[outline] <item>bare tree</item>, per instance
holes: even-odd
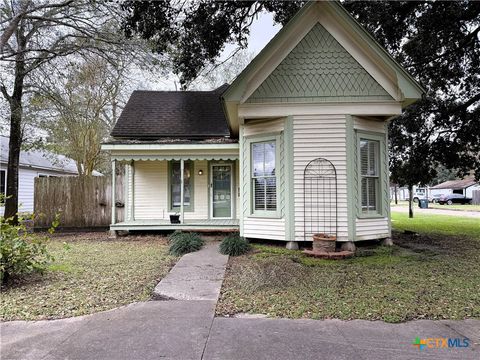
[[[101,142],[106,140],[126,100],[126,83],[128,79],[125,73],[130,63],[130,57],[119,59],[113,64],[98,56],[88,56],[74,61],[69,61],[56,77],[43,77],[43,82],[37,91],[34,102],[37,110],[42,114],[37,120],[36,125],[47,132],[49,143],[54,145],[54,150],[75,160],[79,175],[84,176],[90,176],[96,168],[105,168],[106,156],[101,150]],[[50,73],[55,69],[48,69]]]
[[[58,59],[80,53],[93,53],[108,59],[123,50],[124,42],[117,22],[121,14],[115,3],[85,0],[14,0],[3,2],[3,6],[0,10],[0,65],[13,75],[1,78],[0,91],[7,102],[10,112],[10,135],[7,184],[7,197],[4,216],[17,222],[18,200],[18,171],[20,150],[22,143],[22,123],[24,119],[24,101],[32,80],[40,74],[39,70]]]

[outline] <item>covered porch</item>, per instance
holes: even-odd
[[[239,156],[238,143],[230,142],[219,144],[108,144],[102,147],[111,152],[112,174],[118,173],[118,164],[123,164],[125,201],[125,219],[119,222],[113,210],[110,230],[114,233],[119,230],[133,231],[138,230],[174,230],[197,231],[239,231],[239,165],[238,160]],[[115,195],[116,191],[115,177],[112,176],[112,204],[116,203]]]
[[[110,226],[111,230],[176,230],[199,231],[212,231],[231,232],[238,231],[239,227],[239,219],[199,219],[197,220],[184,220],[184,222],[180,224],[171,224],[169,220],[139,220],[119,222]]]

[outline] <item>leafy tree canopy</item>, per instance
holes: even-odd
[[[480,1],[433,2],[345,1],[344,5],[357,19],[427,90],[427,97],[410,108],[390,124],[392,177],[404,185],[430,182],[436,173],[436,165],[441,164],[448,168],[457,170],[460,177],[475,169],[476,176],[480,178],[480,37]],[[171,54],[175,71],[180,75],[184,86],[194,79],[203,67],[216,61],[226,43],[235,43],[240,48],[246,47],[251,23],[260,11],[274,12],[274,20],[284,25],[305,2],[281,1],[232,1],[218,2],[206,0],[187,2],[176,0],[145,1],[141,2],[129,0],[121,4],[128,14],[124,27],[128,37],[136,34],[151,41],[154,51],[164,54]]]

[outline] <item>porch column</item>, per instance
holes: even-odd
[[[111,160],[112,166],[112,173],[111,192],[112,190],[111,199],[111,223],[115,225],[116,219],[116,191],[116,160]]]
[[[128,219],[133,221],[135,219],[134,210],[134,203],[135,199],[134,196],[134,171],[135,173],[134,161],[132,160],[129,165],[129,170],[130,168],[129,175],[129,185],[130,207],[130,219]]]
[[[180,196],[181,194],[180,216],[180,220],[183,225],[184,221],[184,159],[182,159],[180,160],[181,184],[181,191]]]

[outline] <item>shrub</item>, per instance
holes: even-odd
[[[48,239],[47,237],[42,237],[36,234],[28,232],[25,223],[25,218],[19,217],[18,221],[18,225],[12,225],[9,219],[0,216],[0,280],[2,284],[6,284],[9,279],[25,274],[33,272],[43,272],[49,262],[54,259],[48,254],[46,246]],[[57,219],[50,230],[51,234],[58,223]]]
[[[177,230],[175,231],[171,234],[168,236],[168,242],[171,243],[178,237],[184,236],[182,235],[185,233],[181,232],[183,231]]]
[[[169,253],[172,255],[179,256],[188,253],[200,250],[205,242],[201,239],[199,235],[195,233],[184,233],[175,231],[169,238],[170,244]]]
[[[222,241],[220,245],[220,252],[225,255],[236,256],[242,255],[250,250],[250,246],[248,242],[242,237],[237,234],[231,234]]]

